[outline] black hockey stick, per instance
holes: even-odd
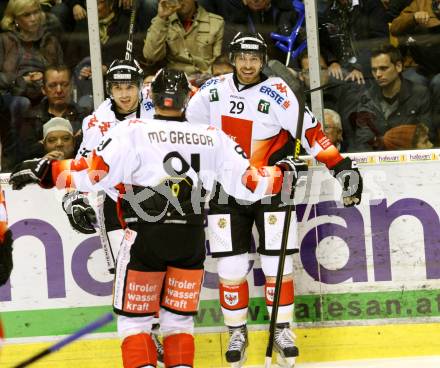
[[[134,31],[137,6],[137,0],[133,0],[132,4],[132,8],[130,16],[129,27],[127,42],[126,47],[125,60],[132,61],[133,57],[133,49]]]
[[[265,368],[270,368],[272,359],[273,348],[276,323],[278,313],[281,287],[285,262],[292,211],[292,202],[294,195],[294,188],[287,206],[284,223],[279,260],[276,278],[269,332],[268,344],[266,349]],[[263,73],[269,76],[277,76],[285,81],[295,94],[298,100],[299,109],[298,116],[298,122],[295,137],[294,158],[298,158],[301,147],[301,139],[305,108],[304,97],[304,93],[298,80],[294,77],[284,64],[276,60],[270,60],[268,63],[268,71]]]

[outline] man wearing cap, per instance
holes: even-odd
[[[43,157],[50,159],[69,159],[74,157],[75,151],[75,142],[71,123],[66,119],[59,117],[54,117],[43,125],[43,144],[46,155]]]

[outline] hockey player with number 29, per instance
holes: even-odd
[[[126,225],[124,239],[118,255],[113,300],[114,311],[118,316],[118,331],[123,340],[121,348],[124,368],[156,367],[157,353],[151,334],[153,316],[160,310],[159,316],[164,347],[165,367],[193,367],[195,350],[193,333],[194,327],[193,315],[197,313],[203,277],[203,265],[205,257],[204,204],[204,190],[212,190],[217,179],[228,193],[243,200],[254,201],[281,191],[285,171],[295,171],[294,161],[289,157],[276,162],[274,166],[257,169],[251,166],[241,147],[223,132],[211,126],[189,124],[184,117],[184,112],[191,90],[185,74],[174,70],[163,69],[156,76],[151,85],[152,97],[156,112],[154,119],[131,119],[120,123],[107,134],[87,159],[56,161],[41,159],[25,161],[15,167],[10,179],[13,189],[20,189],[31,183],[38,183],[43,187],[73,187],[82,191],[106,190],[117,187],[121,200],[121,215]],[[295,185],[294,177],[288,185]]]
[[[208,80],[190,100],[186,113],[187,120],[191,123],[210,123],[227,133],[243,148],[253,166],[258,167],[269,165],[293,153],[293,142],[299,121],[303,118],[301,142],[306,151],[328,167],[342,185],[344,205],[349,206],[360,203],[362,190],[362,180],[355,163],[348,158],[344,159],[323,133],[319,122],[283,80],[278,77],[266,76],[261,72],[267,61],[266,43],[260,34],[238,32],[229,46],[229,57],[235,72]],[[234,368],[241,367],[246,358],[245,351],[248,344],[247,333],[247,318],[249,291],[246,277],[249,269],[248,254],[251,244],[252,227],[255,222],[259,235],[258,251],[263,271],[266,277],[265,290],[266,305],[270,314],[278,264],[286,206],[280,206],[280,196],[272,198],[271,204],[257,203],[246,206],[238,203],[230,198],[228,202],[222,202],[220,197],[215,197],[210,203],[208,226],[211,254],[216,260],[220,283],[220,301],[225,323],[229,330],[230,339],[225,358]],[[293,254],[299,250],[295,240],[296,218],[293,215],[281,288],[280,301],[274,338],[274,348],[279,355],[281,365],[292,367],[298,352],[290,326],[293,319],[294,293],[293,272]],[[304,166],[298,171],[306,171]]]

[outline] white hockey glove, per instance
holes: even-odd
[[[343,203],[345,207],[349,207],[360,204],[361,200],[362,193],[363,187],[363,181],[359,171],[357,167],[357,163],[353,161],[348,157],[346,157],[336,165],[332,168],[333,172],[333,175],[338,181],[341,185],[342,189],[342,197]]]
[[[51,161],[45,158],[28,160],[27,160],[20,163],[15,166],[10,176],[9,182],[12,186],[13,190],[19,190],[30,184],[37,183],[44,187],[52,187],[51,168]]]
[[[306,162],[300,159],[296,158],[292,156],[288,156],[275,163],[276,166],[280,167],[283,172],[284,177],[283,182],[283,188],[286,188],[288,182],[288,189],[294,189],[300,180],[306,179],[307,175],[308,167]]]
[[[66,193],[63,198],[62,205],[63,209],[66,213],[68,217],[71,226],[77,231],[81,233],[88,234],[92,234],[97,232],[94,225],[96,222],[96,214],[92,206],[90,205],[86,194],[81,193],[77,191],[72,191]]]

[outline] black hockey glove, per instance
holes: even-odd
[[[51,175],[51,161],[45,158],[38,159],[26,160],[15,166],[10,176],[9,182],[14,190],[19,190],[26,186],[30,184],[37,183],[44,187],[49,188],[53,186]]]
[[[346,157],[335,166],[333,168],[333,175],[338,181],[341,185],[342,189],[342,197],[343,203],[345,207],[350,207],[361,203],[361,199],[363,187],[363,181],[357,166],[356,162],[351,160],[349,157]]]
[[[296,158],[292,156],[288,156],[275,163],[275,165],[281,168],[283,172],[284,177],[283,182],[283,188],[286,188],[286,179],[288,184],[288,188],[295,188],[299,181],[304,179],[305,180],[307,176],[308,167],[306,162],[300,159]]]
[[[94,225],[96,222],[96,214],[92,206],[90,206],[88,199],[86,194],[81,193],[77,191],[72,191],[66,193],[63,198],[62,205],[63,209],[66,213],[68,217],[70,224],[73,228],[79,232],[86,234],[92,234],[96,232]]]
[[[0,243],[0,286],[4,285],[8,280],[10,276],[13,267],[12,250],[12,246],[13,242],[12,238],[12,234],[9,229],[4,235],[3,242]]]

